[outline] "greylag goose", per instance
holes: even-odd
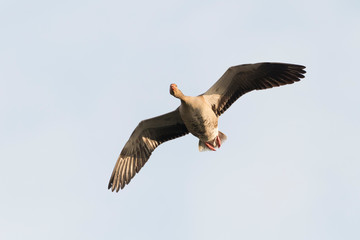
[[[226,139],[226,135],[218,130],[218,118],[223,113],[242,95],[253,90],[260,90],[294,83],[303,78],[305,73],[305,66],[282,63],[258,63],[256,64],[247,64],[230,67],[214,85],[203,94],[194,97],[184,95],[175,84],[170,84],[170,94],[181,100],[181,105],[175,110],[166,114],[153,118],[141,121],[133,132],[122,150],[114,168],[108,186],[109,189],[118,191],[124,188],[145,164],[156,147],[165,142],[185,135],[190,133],[199,139],[199,151],[210,150],[214,151],[221,146],[222,142]]]

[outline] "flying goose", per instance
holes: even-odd
[[[120,188],[123,189],[140,170],[145,164],[156,147],[165,142],[185,135],[190,133],[199,139],[199,151],[210,150],[214,151],[221,146],[222,142],[226,139],[226,135],[218,130],[218,118],[223,113],[242,95],[253,90],[260,90],[295,83],[305,76],[305,66],[282,63],[265,63],[247,64],[230,67],[214,85],[203,94],[194,97],[184,95],[178,88],[176,84],[170,84],[170,94],[181,100],[181,105],[175,110],[166,114],[153,118],[141,121],[133,132],[122,150],[114,168],[108,185],[108,189],[118,192]]]

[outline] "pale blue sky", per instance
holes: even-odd
[[[0,179],[0,239],[214,239],[307,239],[360,239],[360,98],[359,94],[360,16],[359,1],[200,1],[36,1],[0,1]],[[107,190],[107,184],[118,154],[139,121],[171,111],[178,106],[179,101],[168,94],[169,84],[175,82],[185,94],[196,95],[206,91],[232,65],[270,61],[302,64],[307,67],[306,78],[298,84],[249,93],[238,100],[221,118],[219,127],[229,138],[218,152],[198,153],[196,138],[190,135],[161,145],[140,172],[124,190],[116,194]]]

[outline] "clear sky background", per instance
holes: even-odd
[[[35,1],[0,1],[0,190],[0,239],[205,239],[307,239],[360,239],[360,90],[359,67],[360,43],[360,2],[355,0],[322,1],[316,0],[292,1],[167,1]],[[299,83],[274,89],[252,92],[239,99],[220,119],[219,129],[229,137],[218,152],[198,152],[198,140],[191,135],[160,145],[140,172],[124,190],[116,193],[107,190],[108,181],[119,153],[138,122],[173,110],[179,105],[179,101],[169,95],[169,84],[175,82],[186,95],[197,95],[207,90],[230,66],[264,61],[274,61],[301,64],[307,67],[306,78]]]

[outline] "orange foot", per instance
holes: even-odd
[[[216,141],[219,149],[221,146],[221,141],[219,137],[220,136],[217,136]]]
[[[211,143],[205,142],[205,143],[205,144],[210,150],[215,151],[217,150],[210,144]]]

